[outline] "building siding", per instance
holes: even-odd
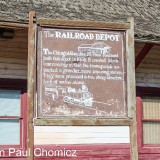
[[[102,143],[129,143],[129,127],[123,126],[119,126],[93,127],[71,127],[41,126],[35,126],[35,145],[44,144],[79,144]],[[28,36],[27,30],[24,30],[15,30],[14,39],[4,39],[0,38],[0,78],[24,79],[27,79],[27,64],[28,40],[27,36]],[[155,45],[150,51],[146,57],[136,70],[136,82],[137,86],[160,87],[160,75],[159,77],[160,69],[160,63],[159,65],[160,58],[159,53],[160,49],[160,45]],[[145,43],[135,43],[135,51],[137,55],[143,47]]]
[[[149,52],[142,62],[141,63],[136,70],[136,84],[137,86],[148,87],[160,87],[160,55],[159,56],[160,50],[160,45],[154,45],[154,46]],[[138,54],[143,47],[144,45],[144,43],[136,43],[135,46],[135,51],[136,55]]]
[[[0,78],[4,78],[21,79],[27,79],[27,58],[28,48],[27,50],[28,44],[28,35],[27,30],[19,29],[21,30],[15,30],[13,39],[7,38],[9,39],[0,38]]]

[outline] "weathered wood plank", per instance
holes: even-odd
[[[127,35],[126,33],[127,41],[127,47],[126,51],[127,57],[127,91],[128,95],[127,99],[127,103],[129,111],[129,116],[132,117],[132,122],[130,126],[130,152],[131,160],[137,160],[138,158],[137,138],[137,134],[136,117],[136,102],[135,85],[135,62],[134,45],[134,21],[133,17],[130,17],[126,20],[131,23],[131,29],[127,30]]]
[[[147,74],[151,73],[160,74],[160,70],[159,69],[149,68],[137,68],[136,73],[141,72],[143,72]]]
[[[159,59],[160,59],[160,54],[159,56],[160,51],[154,52],[156,51],[152,50],[152,54],[148,54],[146,57],[146,58]]]
[[[24,37],[16,37],[12,39],[1,39],[1,42],[8,42],[13,43],[14,42],[27,43],[28,41],[27,36],[26,38]]]
[[[0,78],[4,78],[15,79],[27,79],[27,75],[19,75],[12,74],[8,75],[0,75]]]
[[[23,58],[24,59],[20,58],[21,59],[17,58],[8,58],[0,57],[0,62],[2,63],[6,63],[11,64],[9,63],[14,64],[27,64],[27,59]]]
[[[72,119],[67,119],[67,117],[64,121],[64,119],[35,119],[34,124],[40,126],[50,126],[54,125],[59,126],[98,126],[96,125],[100,126],[111,125],[115,126],[118,125],[122,125],[127,126],[131,124],[131,123],[130,119],[124,119],[126,120],[122,119],[95,119],[97,118],[90,119],[92,118],[88,119],[78,119],[80,120]]]
[[[4,47],[4,46],[8,48],[8,47],[15,48],[20,48],[27,49],[28,47],[27,48],[27,43],[19,42],[18,43],[16,42],[9,43],[10,41],[8,40],[9,41],[7,41],[2,42],[1,40],[0,45],[0,47]],[[8,42],[8,43],[7,43],[7,42]]]
[[[145,73],[141,72],[137,72],[136,74],[136,78],[140,78],[145,77]]]
[[[1,63],[0,61],[0,69],[9,70],[24,70],[25,72],[26,74],[27,72],[27,65],[23,64],[15,64]]]
[[[14,69],[7,70],[9,69],[0,69],[0,74],[3,75],[20,75],[18,76],[23,75],[21,76],[27,75],[27,70],[22,70],[16,69],[12,70]]]
[[[28,51],[24,50],[23,52],[19,52],[5,51],[1,51],[0,49],[0,57],[5,58],[13,58],[17,59],[15,58],[20,59],[27,59],[28,58],[28,54],[25,53]]]
[[[107,133],[105,132],[114,133],[128,133],[129,135],[129,126],[66,126],[68,127],[64,126],[35,126],[35,133],[54,133],[52,132],[57,133],[55,132],[62,133],[60,132],[65,133],[63,132],[68,133],[82,133],[86,132],[99,133],[99,132],[102,133]]]
[[[131,23],[134,23],[134,20],[129,18],[128,22],[129,20],[131,24],[131,29],[127,30],[126,40],[127,44],[126,43],[127,48],[126,50],[127,66],[127,94],[128,92],[127,103],[129,104],[127,104],[129,112],[129,116],[132,117],[136,116],[135,115],[135,105],[136,107],[135,102],[136,102],[135,99],[136,95],[135,97],[135,62],[134,45],[134,24]]]
[[[17,37],[27,37],[28,39],[28,33],[27,35],[28,32],[27,31],[29,30],[25,29],[17,30],[15,29],[14,35]]]
[[[141,68],[143,68],[148,69],[146,68],[151,69],[160,69],[160,64],[148,63],[142,63],[138,66]]]
[[[160,84],[160,77],[159,79],[151,78],[145,78],[147,79],[143,78],[137,78],[136,81],[137,79],[137,83],[141,83],[148,84],[149,85],[153,83],[156,84]]]
[[[92,132],[85,133],[85,132],[78,134],[79,133],[74,133],[73,134],[72,129],[70,133],[61,132],[57,132],[53,133],[54,132],[48,133],[35,133],[36,135],[36,139],[52,139],[57,138],[62,139],[66,139],[67,136],[67,139],[71,139],[82,138],[86,139],[88,138],[115,138],[119,137],[121,138],[125,138],[129,135],[126,133],[117,133],[119,132],[115,133],[111,132],[112,133],[106,133],[108,132],[103,133],[97,132],[99,133],[95,132],[90,133]],[[160,120],[157,120],[157,122],[160,122]],[[53,135],[54,133],[54,137]],[[107,134],[107,137],[106,136]]]
[[[111,144],[120,143],[125,143],[129,142],[128,138],[123,138],[121,137],[120,139],[116,138],[106,138],[100,137],[102,138],[93,137],[89,137],[83,138],[81,137],[79,138],[73,134],[72,136],[71,134],[72,138],[67,138],[69,137],[64,138],[63,136],[63,138],[59,138],[55,136],[55,138],[51,139],[35,139],[35,144],[40,144],[47,145],[52,143],[53,145],[58,144],[69,144],[67,145],[76,144],[74,143],[79,144],[96,144],[94,143],[102,144],[113,143]],[[36,137],[38,136],[36,135],[35,135]],[[54,135],[53,133],[52,135]]]
[[[129,146],[127,145],[122,145],[124,144],[119,145],[115,145],[95,144],[90,144],[86,145],[81,144],[83,145],[56,145],[52,146],[52,145],[43,146],[44,149],[48,151],[54,148],[54,150],[63,150],[64,148],[67,150],[71,150],[75,149],[77,151],[76,154],[77,155],[75,159],[73,157],[71,158],[67,158],[67,160],[103,160],[123,160],[129,160]],[[61,159],[66,160],[66,157],[62,157],[56,158],[55,156],[55,159]],[[42,146],[43,145],[36,145],[35,148],[41,148]],[[44,157],[40,160],[44,160],[46,158]],[[50,160],[54,158],[49,158]],[[125,156],[125,159],[124,158]]]
[[[157,45],[159,45],[160,43],[160,41],[158,40],[153,39],[149,39],[145,38],[147,39],[139,38],[135,38],[135,41],[141,43],[153,43]]]
[[[150,64],[160,64],[160,57],[159,59],[149,58],[145,58],[143,62],[143,63]],[[159,54],[158,52],[157,54]]]
[[[27,150],[30,150],[30,154],[26,156],[28,160],[33,160],[34,158],[34,129],[33,125],[34,107],[34,89],[35,83],[34,85],[34,80],[35,58],[35,27],[33,21],[35,14],[35,13],[36,12],[33,11],[29,12],[29,22],[28,39],[28,80],[27,103],[28,104],[27,111]]]
[[[21,57],[21,55],[26,57],[24,58],[27,58],[27,56],[28,53],[27,52],[28,50],[24,48],[10,48],[0,47],[0,55],[1,53],[0,57],[4,57],[2,56],[8,57],[15,55],[16,55],[17,58]],[[20,54],[17,54],[18,53]],[[7,53],[7,56],[6,55]]]
[[[21,23],[17,23],[10,21],[6,22],[2,21],[0,21],[0,27],[3,28],[7,28],[5,27],[10,28],[15,28],[16,26],[17,29],[28,28],[28,24],[22,24],[22,21]]]
[[[77,27],[77,25],[79,29],[80,27],[87,28],[93,28],[98,29],[96,28],[103,29],[110,29],[108,28],[115,29],[125,30],[130,28],[130,24],[128,23],[117,23],[109,22],[107,23],[95,21],[84,21],[76,20],[78,21],[68,20],[58,20],[46,19],[38,18],[37,20],[37,24],[41,25],[45,25],[60,26],[58,27],[62,26],[66,28],[67,27]]]

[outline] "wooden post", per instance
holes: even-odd
[[[28,153],[27,158],[29,160],[33,160],[34,158],[34,128],[33,124],[34,108],[34,77],[35,55],[35,31],[34,26],[33,19],[35,15],[35,12],[33,11],[32,10],[29,14],[29,22],[28,39],[28,80],[27,103],[28,107],[27,114],[27,149]]]
[[[138,156],[137,139],[137,133],[136,116],[136,104],[135,83],[135,60],[134,43],[134,21],[133,17],[130,17],[126,20],[131,23],[131,27],[128,31],[127,29],[127,64],[128,71],[127,69],[127,84],[128,100],[129,116],[132,120],[132,122],[130,126],[130,154],[131,160],[138,160]]]

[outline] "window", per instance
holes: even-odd
[[[0,148],[6,148],[11,146],[15,148],[26,148],[26,100],[26,82],[22,80],[16,80],[0,79]]]
[[[160,89],[156,88],[139,88],[141,87],[137,88],[137,96],[138,94],[137,101],[137,124],[138,130],[137,128],[138,134],[138,144],[140,149],[144,151],[146,149],[147,152],[151,151],[156,153],[156,152],[160,153],[159,152],[157,147],[160,147],[160,105]],[[156,149],[154,148],[155,146],[156,148]]]
[[[0,89],[0,129],[0,144],[3,145],[7,145],[11,144],[20,145],[20,123],[23,118],[22,118],[20,101],[20,90],[4,90]]]
[[[158,144],[160,145],[160,113],[160,97],[154,96],[144,96],[142,97],[143,103],[143,109],[142,107],[143,112],[142,127],[143,125],[142,131],[143,129],[143,144]]]

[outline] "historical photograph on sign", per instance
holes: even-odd
[[[72,29],[59,29],[55,28],[39,27],[38,32],[37,61],[37,83],[38,105],[38,117],[46,117],[51,118],[68,116],[73,117],[87,117],[85,116],[112,118],[122,118],[127,117],[126,98],[126,77],[125,40],[125,32],[123,31],[90,30]]]

